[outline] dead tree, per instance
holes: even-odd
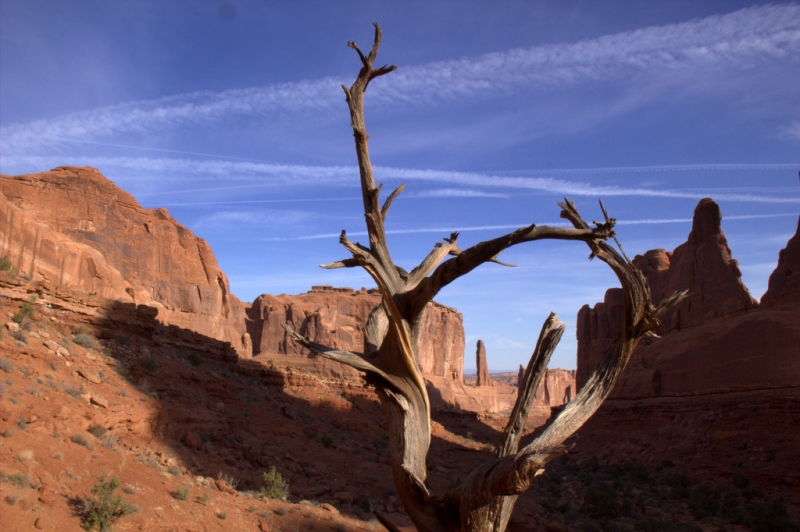
[[[379,205],[380,184],[376,186],[369,155],[364,116],[364,94],[371,80],[395,70],[396,66],[373,67],[381,39],[381,28],[375,23],[374,44],[367,56],[352,41],[347,44],[358,53],[362,66],[354,84],[349,88],[343,86],[352,120],[369,245],[354,244],[342,230],[340,242],[352,256],[322,268],[362,267],[374,278],[382,296],[382,304],[372,313],[367,328],[369,348],[362,354],[331,349],[299,335],[286,326],[288,336],[318,355],[364,371],[368,383],[374,385],[388,421],[390,444],[390,462],[399,497],[419,531],[504,531],[518,497],[551,459],[567,453],[564,443],[598,408],[610,393],[639,339],[654,330],[666,311],[686,295],[679,292],[654,306],[645,279],[622,252],[618,252],[605,241],[614,237],[614,221],[601,206],[605,221],[586,224],[568,198],[561,204],[561,217],[572,223],[572,228],[531,225],[462,250],[457,246],[457,232],[442,241],[410,272],[395,265],[387,247],[384,225],[392,201],[404,190],[402,184]],[[609,265],[619,278],[625,297],[625,320],[615,340],[586,385],[541,435],[520,450],[519,445],[525,421],[550,357],[566,327],[552,313],[545,322],[524,376],[524,382],[494,458],[473,470],[460,487],[434,495],[426,485],[426,459],[431,439],[429,398],[417,358],[417,346],[424,307],[445,286],[486,262],[495,262],[502,251],[519,243],[547,239],[572,240],[585,242],[591,250],[589,258],[597,258]],[[380,514],[379,519],[391,530],[398,530]]]

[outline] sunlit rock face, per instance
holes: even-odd
[[[282,355],[301,355],[313,358],[316,371],[336,376],[356,377],[356,372],[339,364],[315,357],[309,351],[288,339],[281,325],[285,323],[301,334],[317,342],[336,349],[358,352],[365,352],[365,328],[371,312],[380,304],[381,299],[377,289],[355,291],[351,288],[336,288],[329,286],[314,286],[308,293],[296,295],[262,295],[256,298],[248,312],[249,320],[248,328],[253,341],[255,355],[275,354]],[[430,302],[424,311],[418,344],[418,355],[420,367],[425,377],[441,379],[443,383],[463,381],[464,341],[463,316],[455,310],[435,302]]]
[[[732,256],[721,228],[721,217],[718,205],[710,199],[702,199],[695,210],[692,229],[686,242],[670,253],[662,249],[650,250],[632,261],[645,274],[655,303],[677,291],[689,290],[690,296],[668,313],[657,331],[662,339],[644,338],[637,348],[614,390],[612,397],[625,398],[697,394],[800,384],[800,250],[800,239],[796,234],[781,253],[778,267],[770,279],[770,287],[761,306],[752,298],[742,281],[737,262]],[[578,346],[577,388],[584,385],[610,345],[623,317],[622,289],[609,289],[603,301],[590,308],[587,304],[579,311],[577,328]]]
[[[65,286],[93,295],[159,308],[157,320],[228,342],[243,356],[251,356],[246,347],[244,306],[231,294],[227,278],[219,267],[210,246],[172,218],[165,209],[144,209],[133,197],[100,174],[96,169],[87,167],[59,167],[48,172],[18,176],[0,175],[0,208],[2,212],[0,223],[0,256],[6,256],[20,272],[54,288]]]

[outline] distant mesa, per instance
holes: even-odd
[[[633,263],[645,274],[655,303],[677,291],[688,289],[691,295],[668,313],[657,331],[661,339],[645,338],[635,350],[612,395],[617,398],[630,398],[689,395],[796,385],[800,383],[800,229],[781,252],[777,268],[770,278],[769,287],[760,304],[754,300],[742,281],[737,261],[733,259],[721,226],[720,207],[712,200],[707,198],[700,201],[694,213],[692,229],[686,241],[670,253],[662,249],[651,250],[635,258]],[[623,303],[620,289],[608,289],[603,302],[591,308],[587,305],[579,310],[577,330],[578,343],[577,386],[583,386],[609,346],[623,316]]]

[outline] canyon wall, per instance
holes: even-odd
[[[307,294],[277,296],[265,294],[257,297],[248,311],[249,322],[248,329],[253,342],[254,354],[294,354],[311,355],[308,350],[287,339],[282,324],[287,323],[297,332],[327,346],[337,349],[359,352],[365,352],[365,339],[364,328],[371,312],[380,304],[381,298],[377,289],[356,291],[351,288],[336,288],[329,286],[314,286]],[[464,337],[462,315],[455,310],[435,302],[430,302],[424,311],[418,347],[419,364],[424,375],[441,377],[451,381],[461,382],[463,377]]]
[[[7,257],[20,273],[53,288],[64,287],[75,293],[85,292],[87,298],[98,296],[157,308],[159,322],[188,329],[231,344],[241,356],[250,356],[249,339],[246,335],[244,306],[230,292],[228,280],[218,265],[210,246],[172,218],[165,209],[145,209],[129,194],[101,175],[96,169],[87,167],[60,167],[48,172],[17,176],[0,175],[0,257]]]
[[[145,311],[165,326],[166,335],[184,329],[230,344],[241,358],[301,355],[283,361],[336,378],[359,380],[356,371],[310,354],[286,338],[281,324],[288,323],[298,332],[331,347],[360,352],[365,350],[364,328],[373,309],[381,302],[377,290],[315,287],[308,293],[295,296],[260,295],[251,305],[242,304],[230,291],[229,284],[208,243],[174,220],[166,209],[144,209],[132,196],[101,175],[98,170],[88,167],[59,167],[48,172],[17,176],[0,175],[0,257],[7,257],[19,273],[50,294],[87,306],[104,307],[115,301]],[[494,412],[510,410],[517,396],[513,383],[492,383],[484,355],[480,365],[483,377],[480,388],[463,383],[465,340],[461,313],[433,301],[425,308],[418,345],[419,365],[428,382],[433,407]],[[570,386],[554,373],[548,372],[535,402],[543,410],[562,404]]]
[[[356,379],[358,374],[355,370],[313,355],[305,349],[287,339],[281,324],[287,323],[299,333],[331,348],[360,352],[365,350],[364,328],[371,312],[380,302],[380,294],[375,290],[314,286],[308,293],[296,295],[261,295],[253,303],[248,312],[248,327],[256,356],[266,356],[268,360],[305,367],[312,371],[336,378]],[[419,363],[427,383],[432,406],[439,409],[456,409],[480,412],[507,412],[513,407],[517,394],[516,382],[482,380],[479,386],[470,379],[465,383],[463,374],[465,342],[462,315],[453,309],[432,301],[424,312],[418,347]],[[543,420],[549,416],[551,406],[561,406],[574,395],[574,371],[549,369],[536,396],[534,409]],[[489,374],[484,346],[481,368],[485,380]],[[300,355],[287,358],[277,358],[287,355]]]
[[[700,201],[694,213],[692,229],[686,242],[670,253],[662,249],[650,250],[632,261],[645,274],[655,303],[677,291],[688,289],[690,296],[669,312],[656,332],[661,338],[645,338],[640,343],[614,389],[612,397],[623,398],[691,395],[729,391],[800,385],[800,237],[795,235],[780,255],[778,267],[770,278],[770,287],[760,305],[753,299],[742,282],[737,263],[732,257],[721,227],[721,214],[717,204],[708,198]],[[609,289],[602,302],[591,308],[586,304],[579,312],[577,329],[578,345],[577,386],[581,387],[604,355],[621,323],[623,308],[621,289]]]

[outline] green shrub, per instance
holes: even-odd
[[[0,370],[4,371],[5,373],[9,373],[15,368],[14,364],[11,360],[6,357],[0,357]]]
[[[68,384],[64,384],[63,391],[69,395],[75,398],[79,398],[84,391],[82,387]]]
[[[186,500],[190,493],[190,488],[186,486],[179,486],[173,495],[174,498],[178,500]]]
[[[22,324],[27,321],[31,320],[34,316],[35,310],[34,304],[35,296],[32,296],[30,299],[22,304],[18,312],[13,316],[12,320],[18,324]]]
[[[630,512],[632,505],[631,501],[627,499],[620,500],[616,489],[609,483],[601,482],[591,486],[585,491],[583,508],[590,517],[595,518],[614,518],[622,515],[626,515]]]
[[[29,486],[29,478],[27,474],[21,473],[15,473],[5,477],[5,481],[17,487],[22,488]]]
[[[93,349],[97,347],[98,343],[96,339],[92,336],[88,334],[82,333],[80,334],[76,334],[73,338],[74,343],[88,349]]]
[[[789,532],[796,529],[788,518],[786,505],[780,501],[771,501],[764,503],[755,503],[748,505],[748,516],[745,523],[749,528],[755,532]]]
[[[716,515],[720,507],[719,492],[712,487],[701,485],[692,491],[688,502],[692,515],[697,519],[703,519],[707,517],[711,517]]]
[[[223,481],[230,485],[235,490],[238,485],[238,480],[231,474],[220,471],[217,476],[218,479]]]
[[[269,499],[281,499],[287,497],[288,493],[288,483],[284,481],[279,471],[273,466],[269,472],[264,472],[262,475],[264,486],[261,493]]]
[[[107,429],[101,425],[97,424],[98,423],[94,423],[86,430],[92,435],[99,439],[105,435],[107,431]]]
[[[3,256],[5,257],[0,258],[0,271],[8,271],[12,273],[17,273],[17,268],[13,266],[13,265],[7,256]]]
[[[693,482],[685,473],[676,473],[668,476],[667,475],[666,482],[672,489],[672,495],[676,498],[689,498],[689,489]]]
[[[122,496],[113,494],[120,485],[119,480],[115,477],[107,481],[104,474],[98,479],[98,483],[92,488],[92,496],[83,501],[83,510],[82,515],[84,529],[91,531],[96,530],[102,532],[110,531],[115,523],[121,518],[139,511],[136,506],[124,500]]]
[[[70,439],[72,442],[81,445],[85,447],[90,448],[90,445],[87,439],[81,434],[74,434]]]

